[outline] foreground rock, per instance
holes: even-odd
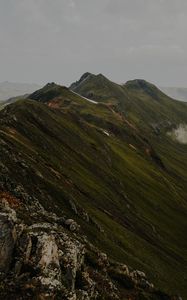
[[[44,210],[40,205],[36,203],[24,210],[26,217],[28,212],[31,221],[33,217],[33,224],[29,225],[17,216],[16,210],[19,216],[19,208],[13,202],[8,203],[4,196],[1,196],[0,207],[0,270],[1,274],[0,299],[13,299],[18,300],[25,299],[53,299],[76,300],[107,299],[180,299],[170,297],[156,290],[142,271],[134,270],[125,265],[110,261],[106,254],[101,252],[87,241],[86,237],[82,237],[78,232],[79,228],[78,224],[72,219],[58,218],[55,214],[51,214]],[[36,215],[40,221],[44,215],[46,222],[35,222]]]

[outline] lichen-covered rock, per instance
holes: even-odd
[[[130,273],[130,276],[135,284],[136,285],[140,286],[141,288],[148,289],[153,289],[154,287],[154,285],[147,280],[147,277],[145,273],[141,271],[137,270],[135,270]]]
[[[84,261],[85,248],[84,247],[79,241],[70,239],[65,233],[61,233],[60,240],[59,238],[60,245],[60,249],[62,249],[63,253],[61,256],[61,264],[65,271],[65,275],[68,282],[69,288],[70,286],[72,293],[75,289],[75,282],[77,271],[80,270],[82,265]]]
[[[5,273],[9,270],[13,255],[13,252],[17,236],[16,229],[16,222],[17,220],[15,211],[8,206],[8,203],[4,202],[1,206],[0,219],[0,271],[1,273]]]
[[[0,298],[20,300],[29,300],[33,299],[42,300],[57,300],[61,299],[68,300],[86,300],[107,299],[112,300],[129,299],[137,300],[139,296],[144,290],[148,293],[154,292],[154,286],[148,281],[145,273],[137,270],[133,270],[124,264],[120,264],[113,261],[111,262],[106,253],[100,251],[88,241],[86,237],[79,234],[79,225],[72,219],[67,219],[65,216],[60,218],[53,213],[47,212],[35,198],[30,207],[27,203],[27,207],[24,211],[24,219],[20,219],[23,213],[23,209],[16,205],[14,210],[7,201],[1,199],[0,206],[0,271],[7,275],[0,284]],[[29,224],[23,222],[29,218]]]
[[[54,236],[46,233],[44,233],[39,236],[37,236],[38,240],[37,245],[37,250],[36,254],[39,261],[37,266],[39,269],[41,274],[38,278],[40,282],[43,286],[45,286],[50,290],[56,290],[61,288],[62,287],[61,280],[61,271],[59,262],[58,249]]]

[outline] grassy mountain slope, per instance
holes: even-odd
[[[187,178],[186,165],[186,145],[175,142],[177,141],[172,141],[170,137],[166,134],[177,128],[182,124],[187,124],[187,104],[170,98],[161,91],[155,86],[143,80],[135,80],[129,81],[124,85],[119,85],[110,81],[104,77],[104,81],[99,80],[101,75],[95,75],[91,74],[82,81],[69,87],[84,96],[88,96],[92,92],[92,98],[110,105],[112,101],[112,109],[124,119],[128,120],[145,139],[149,140],[150,143],[163,159],[167,161],[169,169],[169,165],[174,173],[175,167],[182,176],[180,178],[186,182]],[[100,92],[102,90],[101,85],[103,86],[103,89],[107,90],[107,97],[103,96]],[[180,168],[177,168],[176,161],[180,164]],[[170,155],[170,160],[166,160],[168,155]]]
[[[85,79],[83,75],[84,80],[80,80],[70,86],[70,89],[84,96],[92,99],[101,102],[113,103],[120,110],[118,111],[122,113],[139,125],[151,125],[151,123],[166,122],[168,121],[173,122],[182,121],[186,122],[186,110],[187,104],[179,101],[171,99],[155,86],[145,81],[140,79],[129,81],[125,85],[120,85],[112,82],[102,75],[101,74],[97,75],[89,74]]]
[[[22,100],[8,106],[0,112],[1,160],[1,188],[21,197],[16,187],[22,185],[32,201],[32,197],[37,197],[46,209],[54,212],[59,216],[64,213],[69,217],[75,219],[81,226],[81,232],[87,235],[88,239],[115,260],[126,263],[147,273],[154,284],[170,293],[186,295],[186,279],[187,263],[186,256],[187,242],[185,238],[187,230],[186,217],[187,217],[186,188],[187,176],[185,171],[187,167],[186,152],[187,146],[179,144],[166,135],[166,128],[162,118],[169,114],[170,127],[184,121],[187,114],[186,106],[173,102],[162,94],[158,94],[157,98],[143,89],[135,87],[130,84],[120,86],[109,81],[102,75],[96,76],[88,74],[81,85],[81,91],[76,87],[75,91],[100,102],[95,104],[89,102],[64,87],[50,84],[31,95],[30,99]],[[152,125],[154,121],[159,128],[159,135],[155,130]],[[6,167],[6,177],[2,172]],[[24,221],[29,223],[29,218]],[[21,209],[18,214],[22,215]]]

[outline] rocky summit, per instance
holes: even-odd
[[[187,120],[187,104],[170,98],[153,85],[141,79],[133,80],[121,85],[112,82],[101,74],[95,75],[87,72],[68,88],[51,82],[27,97],[5,106],[0,112],[0,299],[15,300],[40,299],[89,300],[95,299],[142,300],[185,300],[187,296],[186,282],[187,276],[186,238],[187,226],[187,143],[179,141],[173,133],[180,128],[186,128]]]

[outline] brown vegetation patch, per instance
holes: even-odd
[[[48,106],[52,108],[59,109],[60,107],[60,99],[58,98],[56,98],[48,102]]]
[[[15,209],[18,208],[21,204],[21,200],[15,197],[8,192],[4,192],[0,191],[0,200],[1,202],[6,201],[7,201],[10,207]]]

